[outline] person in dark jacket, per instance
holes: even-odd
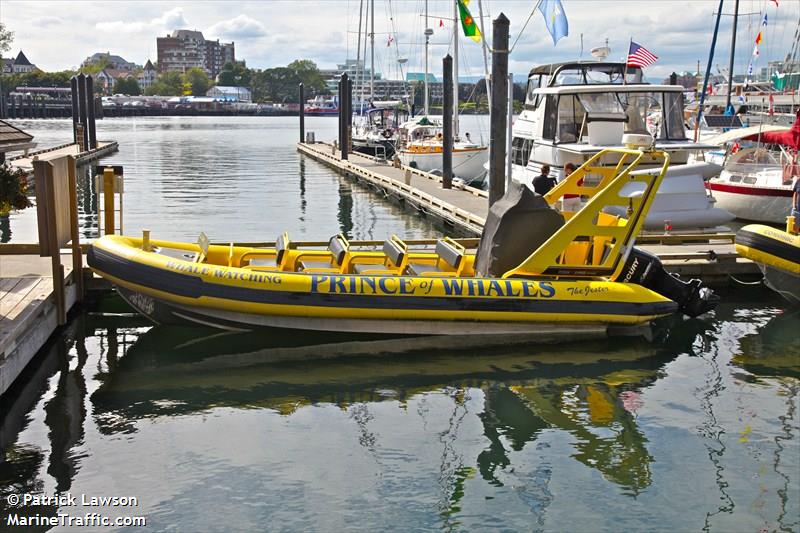
[[[556,179],[549,176],[550,170],[550,166],[546,164],[542,166],[540,175],[534,178],[532,183],[535,192],[542,196],[551,190],[556,184]]]

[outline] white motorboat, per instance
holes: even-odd
[[[530,70],[525,107],[515,122],[512,132],[512,179],[532,188],[532,181],[546,163],[551,169],[551,175],[559,180],[563,179],[563,168],[568,162],[579,166],[604,148],[623,146],[623,137],[640,139],[670,154],[671,164],[645,223],[645,230],[662,230],[666,227],[678,230],[716,227],[733,219],[733,215],[715,205],[715,200],[704,186],[704,180],[718,174],[722,167],[709,163],[687,163],[693,152],[709,150],[715,146],[692,142],[687,136],[684,124],[684,99],[682,86],[654,85],[643,82],[641,69],[617,62],[577,61],[539,66]],[[606,164],[615,165],[616,161],[609,159]]]
[[[422,116],[409,121],[401,125],[398,140],[398,148],[397,153],[402,164],[426,171],[442,170],[443,139],[443,127],[441,117]],[[482,175],[485,171],[484,165],[488,157],[488,147],[466,140],[457,139],[453,142],[452,162],[453,174],[468,183]]]
[[[761,133],[741,137],[745,140],[756,140],[761,141],[755,147],[743,149],[731,155],[719,177],[709,180],[706,187],[713,192],[720,205],[741,219],[779,224],[784,224],[791,211],[792,190],[793,180],[800,176],[800,165],[798,161],[798,147],[800,147],[800,112],[798,112],[797,119],[791,129]]]

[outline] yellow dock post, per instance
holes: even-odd
[[[104,191],[104,226],[105,234],[111,234],[115,233],[114,211],[115,175],[113,167],[107,167],[103,169]]]

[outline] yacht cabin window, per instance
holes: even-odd
[[[641,92],[601,93],[583,93],[571,95],[548,95],[545,114],[543,137],[559,143],[578,143],[587,132],[586,123],[595,120],[614,122],[624,122],[624,133],[649,134],[660,140],[686,140],[683,118],[683,95],[677,92],[671,93]]]

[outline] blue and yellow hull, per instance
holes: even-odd
[[[736,234],[735,245],[738,254],[757,263],[763,274],[765,284],[794,305],[800,305],[800,235],[786,232],[769,226],[758,224],[750,224],[740,229]]]
[[[224,246],[210,246],[209,261],[200,263],[169,256],[143,250],[141,240],[120,236],[106,236],[96,241],[89,250],[88,261],[93,270],[119,287],[123,295],[139,310],[157,322],[190,322],[232,329],[252,329],[263,326],[318,330],[401,334],[451,334],[466,335],[528,333],[535,332],[574,335],[604,333],[609,326],[642,324],[677,311],[677,303],[639,285],[607,281],[543,279],[367,275],[255,270],[227,265],[213,258],[243,253]],[[188,250],[197,249],[197,245],[154,241],[152,245]]]

